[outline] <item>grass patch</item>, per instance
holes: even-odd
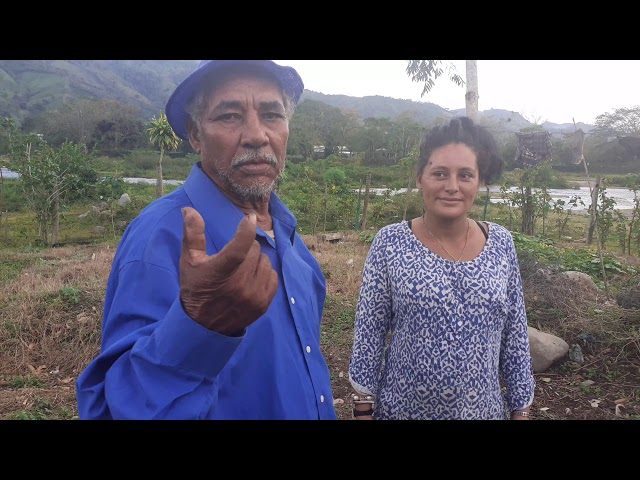
[[[44,385],[42,381],[38,377],[30,375],[24,376],[17,376],[13,378],[13,379],[9,381],[9,386],[12,388],[22,388],[43,387]]]
[[[74,418],[74,413],[69,408],[65,407],[55,408],[51,402],[42,398],[36,397],[30,409],[19,411],[9,417],[9,419],[18,420],[70,420]]]
[[[353,337],[354,322],[356,307],[355,303],[328,296],[325,305],[324,318],[321,327],[321,344],[334,346],[351,344]]]
[[[29,262],[23,261],[0,261],[0,283],[8,281],[17,278],[28,263]]]

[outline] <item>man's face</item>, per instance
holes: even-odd
[[[289,128],[282,91],[276,81],[244,73],[236,73],[220,81],[209,96],[207,108],[201,119],[201,131],[193,127],[189,129],[190,144],[200,155],[204,170],[231,199],[241,204],[256,203],[267,200],[284,168]]]

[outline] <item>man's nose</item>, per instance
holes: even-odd
[[[265,146],[269,141],[266,131],[265,125],[262,122],[258,113],[254,112],[247,115],[244,127],[242,142],[245,147],[258,148]]]

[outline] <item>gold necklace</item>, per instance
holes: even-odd
[[[437,242],[450,257],[456,262],[460,261],[466,248],[468,242],[470,227],[470,223],[467,218],[467,227],[468,225],[465,242],[461,252],[457,260],[455,258],[446,248],[432,232],[431,232],[426,223],[425,214],[423,214],[422,219],[423,219],[423,223],[428,232]]]

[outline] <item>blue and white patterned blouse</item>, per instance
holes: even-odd
[[[348,377],[356,391],[375,394],[374,419],[507,419],[512,410],[529,406],[533,400],[535,384],[529,347],[527,321],[517,255],[511,234],[506,228],[489,221],[488,239],[481,253],[474,259],[464,262],[454,262],[436,255],[416,238],[406,221],[382,227],[373,241],[365,263],[355,321],[354,341]]]

